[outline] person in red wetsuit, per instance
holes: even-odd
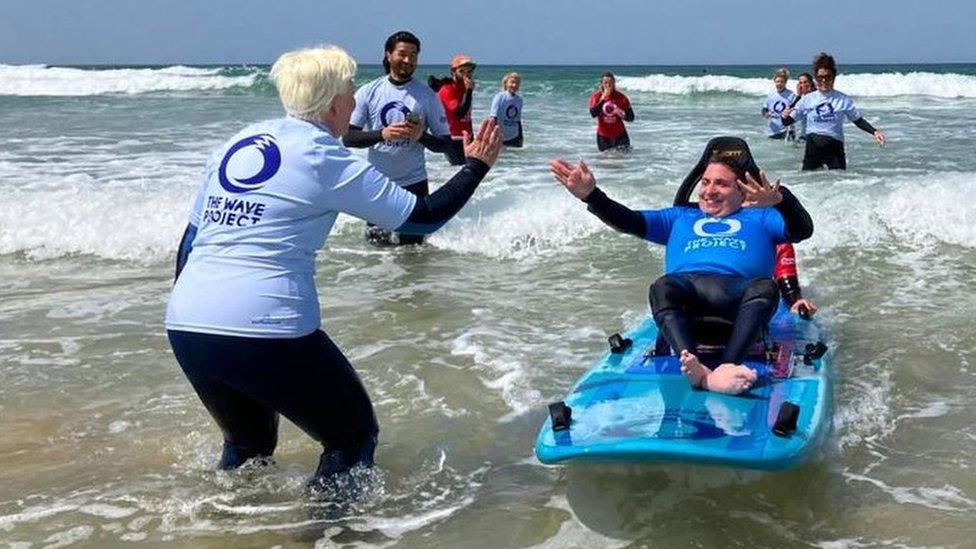
[[[459,54],[452,59],[451,66],[451,78],[442,83],[437,93],[445,110],[453,144],[446,153],[449,162],[454,165],[464,164],[465,160],[463,152],[463,133],[472,134],[472,122],[471,113],[472,97],[475,86],[473,75],[476,64],[469,55]]]
[[[815,303],[811,300],[802,297],[802,293],[798,280],[795,251],[791,243],[777,245],[774,273],[774,277],[780,290],[783,299],[794,313],[800,314],[808,318],[813,316],[817,310]]]
[[[592,117],[597,118],[597,145],[600,152],[613,148],[627,151],[630,147],[630,141],[623,121],[631,122],[636,118],[628,97],[615,89],[615,76],[609,71],[602,76],[600,89],[593,93],[589,102],[589,110]]]

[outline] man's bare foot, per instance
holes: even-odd
[[[686,350],[682,350],[679,358],[681,365],[681,371],[689,380],[692,386],[696,388],[703,388],[703,383],[712,371],[704,366],[695,355]]]
[[[706,382],[707,388],[712,391],[734,395],[739,394],[752,388],[758,378],[756,371],[743,365],[739,365],[731,363],[723,363],[708,374]]]

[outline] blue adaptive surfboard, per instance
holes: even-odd
[[[564,402],[550,406],[550,415],[539,433],[535,450],[541,462],[551,464],[569,461],[690,462],[769,470],[794,468],[814,454],[826,437],[832,422],[832,373],[817,324],[794,316],[782,303],[770,326],[768,337],[784,352],[775,373],[771,373],[772,365],[762,360],[745,363],[767,374],[764,381],[743,394],[732,396],[692,388],[682,372],[676,355],[654,356],[658,331],[652,318],[625,335],[633,344],[606,355],[579,380]]]

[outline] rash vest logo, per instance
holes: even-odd
[[[392,101],[385,104],[380,111],[380,118],[383,125],[385,128],[391,124],[398,123],[405,121],[407,116],[411,115],[411,111],[402,101]]]
[[[506,118],[510,120],[514,120],[519,114],[518,107],[514,105],[509,105],[506,109]]]
[[[261,188],[279,170],[281,163],[281,154],[273,136],[266,134],[258,134],[239,140],[226,153],[219,166],[218,175],[221,186],[227,191],[233,193],[244,193]],[[245,171],[248,175],[242,177],[229,173]],[[237,156],[237,160],[231,166],[231,161]],[[254,151],[260,154],[259,160]]]
[[[693,227],[694,233],[700,237],[723,237],[735,235],[741,230],[741,222],[736,219],[724,219],[709,217],[700,219],[696,221]]]

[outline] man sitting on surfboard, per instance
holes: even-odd
[[[679,353],[683,372],[694,387],[732,394],[748,390],[757,380],[756,372],[742,363],[748,349],[774,314],[779,301],[777,286],[772,278],[777,244],[802,241],[812,235],[813,225],[808,213],[794,196],[777,181],[773,186],[755,166],[743,140],[724,138],[739,147],[720,149],[709,144],[708,157],[700,176],[697,207],[687,204],[656,210],[634,211],[612,200],[597,186],[595,177],[583,161],[574,166],[561,159],[550,161],[551,172],[572,194],[588,204],[588,210],[615,229],[666,246],[665,274],[651,286],[650,299],[655,321],[671,348]],[[732,323],[731,332],[716,368],[712,369],[702,363],[695,354],[696,344],[692,337],[689,318],[705,314],[723,317]]]

